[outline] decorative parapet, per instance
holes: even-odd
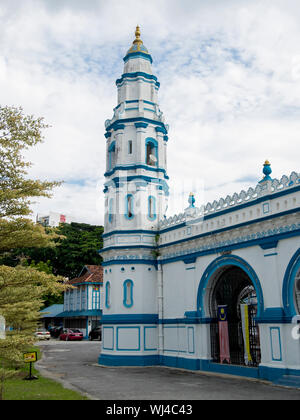
[[[234,209],[236,206],[257,200],[257,199],[266,195],[271,195],[283,191],[291,190],[300,184],[300,173],[292,172],[289,177],[285,175],[279,180],[275,179],[258,184],[255,188],[250,187],[248,191],[242,190],[239,194],[235,192],[232,196],[228,195],[225,199],[223,197],[218,201],[216,200],[211,203],[210,202],[195,211],[194,217],[204,217],[212,214],[216,214],[221,211],[229,209]],[[192,218],[188,208],[186,211],[182,213],[160,221],[159,226],[160,230],[184,223],[186,223]]]

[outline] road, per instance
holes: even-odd
[[[51,340],[47,342],[38,343],[43,353],[43,358],[36,365],[42,375],[47,376],[62,383],[65,387],[76,390],[95,400],[213,400],[300,400],[300,390],[274,386],[267,383],[241,378],[232,377],[160,367],[144,367],[138,368],[130,367],[126,368],[102,367],[97,364],[100,348],[100,341],[65,342]]]

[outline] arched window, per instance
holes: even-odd
[[[113,141],[109,147],[108,152],[108,158],[109,162],[108,163],[108,169],[112,169],[114,167],[115,163],[115,141]]]
[[[296,308],[298,312],[299,315],[300,313],[300,269],[299,269],[296,275],[295,282],[295,294]]]
[[[106,281],[105,290],[105,304],[106,308],[110,308],[111,304],[111,288],[109,280],[107,283]]]
[[[133,281],[131,280],[126,280],[123,284],[123,303],[125,307],[129,308],[133,306]]]
[[[146,144],[146,152],[145,150],[146,158],[146,164],[150,166],[158,166],[158,144],[156,140],[152,138],[147,138],[146,141],[145,146]]]
[[[130,220],[133,219],[134,215],[133,208],[133,200],[134,198],[132,194],[128,194],[126,197],[126,203],[125,201],[126,209],[125,217]]]
[[[148,216],[149,220],[154,221],[156,218],[156,201],[155,197],[151,196],[149,196],[148,199]]]

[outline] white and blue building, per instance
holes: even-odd
[[[140,32],[137,26],[135,41],[124,58],[124,73],[116,82],[118,93],[118,102],[112,119],[106,121],[106,144],[105,221],[104,246],[102,251],[104,296],[103,311],[103,341],[99,364],[111,366],[146,366],[159,365],[231,374],[264,379],[280,383],[300,383],[300,342],[297,324],[300,312],[300,174],[295,172],[278,180],[272,178],[271,164],[266,160],[263,170],[263,178],[251,188],[197,208],[192,193],[189,199],[189,207],[180,214],[166,219],[165,215],[169,194],[167,168],[168,127],[158,104],[159,83],[152,71],[152,58],[140,39]],[[227,305],[230,352],[230,364],[220,363],[217,311],[220,305]],[[245,347],[241,325],[241,303],[248,306],[247,330],[248,358],[245,363]]]
[[[91,330],[101,324],[103,303],[103,269],[101,266],[93,265],[85,265],[78,277],[68,281],[67,284],[73,286],[64,292],[64,297],[63,312],[56,315],[56,316],[63,320],[63,328],[78,329],[83,333],[85,339],[88,339]]]

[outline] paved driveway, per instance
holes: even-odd
[[[39,342],[44,357],[36,364],[41,373],[63,383],[65,387],[77,390],[95,400],[217,400],[259,399],[270,400],[300,400],[300,390],[273,386],[259,381],[199,373],[161,367],[124,368],[100,367],[97,363],[101,344],[97,341],[65,342],[51,340],[47,342]]]

